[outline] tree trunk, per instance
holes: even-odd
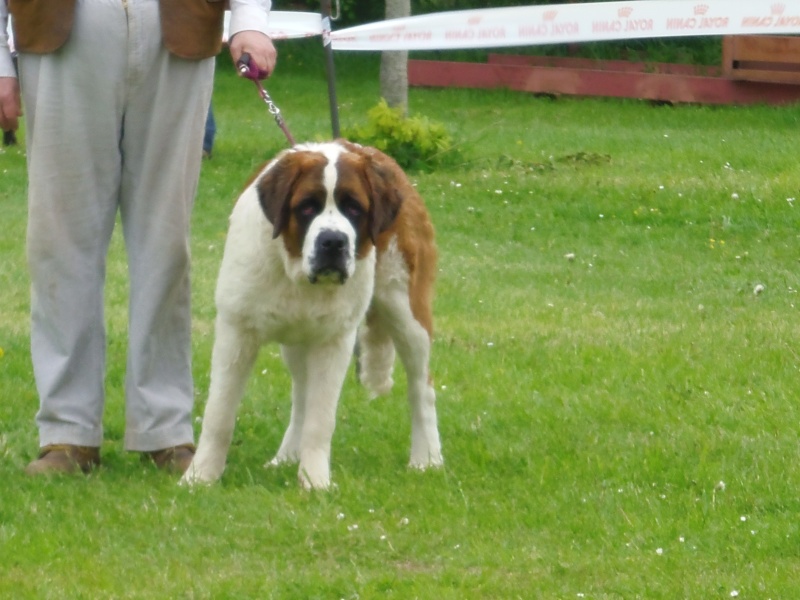
[[[405,115],[408,109],[408,51],[384,51],[381,58],[380,79],[380,89],[381,95],[391,107],[400,107]],[[406,17],[411,15],[410,0],[386,0],[386,19]]]

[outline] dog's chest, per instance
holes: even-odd
[[[340,286],[329,286],[295,285],[284,280],[284,285],[272,285],[257,307],[252,303],[240,314],[241,318],[248,320],[264,341],[274,341],[284,344],[299,344],[319,342],[336,337],[355,329],[365,313],[369,302],[370,290],[364,281],[355,278]]]

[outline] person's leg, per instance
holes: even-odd
[[[99,447],[102,440],[102,415],[104,399],[105,340],[103,305],[105,259],[118,205],[120,175],[119,136],[126,33],[125,15],[121,3],[114,0],[83,0],[78,4],[73,34],[61,51],[43,56],[21,54],[18,60],[26,114],[27,153],[29,176],[29,211],[27,246],[31,283],[31,349],[34,372],[41,405],[37,417],[41,446],[60,444]]]
[[[188,61],[170,55],[160,43],[158,5],[154,0],[128,3],[130,46],[138,50],[129,57],[127,78],[131,83],[127,96],[121,148],[123,157],[121,212],[130,272],[129,352],[126,379],[126,449],[136,451],[152,451],[192,442],[193,389],[191,367],[191,337],[189,241],[190,216],[201,164],[203,130],[213,83],[214,59]]]

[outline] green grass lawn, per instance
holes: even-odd
[[[445,123],[458,145],[458,164],[412,175],[433,214],[441,256],[435,313],[437,333],[432,362],[446,467],[438,472],[408,472],[409,427],[402,368],[391,396],[371,401],[351,374],[344,386],[333,450],[334,491],[309,494],[298,488],[295,467],[261,468],[276,450],[289,417],[289,381],[274,346],[263,349],[247,391],[223,482],[207,489],[188,490],[122,450],[127,282],[121,235],[112,243],[107,290],[109,349],[104,467],[89,477],[32,480],[21,472],[38,448],[33,418],[38,404],[28,352],[28,283],[25,262],[24,148],[0,152],[0,206],[4,230],[0,240],[0,479],[0,598],[419,598],[423,599],[500,598],[796,598],[800,589],[800,404],[798,400],[800,359],[800,171],[797,158],[800,107],[658,107],[642,102],[538,97],[502,91],[411,90],[411,111]],[[235,79],[228,59],[221,58],[214,97],[219,133],[214,159],[205,163],[194,215],[194,362],[198,417],[204,405],[212,337],[214,285],[232,202],[254,168],[286,144],[251,84]],[[323,61],[300,42],[282,45],[279,67],[268,87],[297,139],[323,139],[331,135]],[[338,86],[342,125],[355,124],[378,99],[376,56],[337,55]]]

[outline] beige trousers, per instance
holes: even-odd
[[[154,450],[192,441],[193,384],[191,371],[189,239],[190,215],[199,175],[204,124],[213,84],[214,60],[188,61],[172,56],[161,45],[157,0],[79,0],[74,29],[66,45],[53,54],[19,56],[20,78],[26,115],[29,186],[28,258],[32,285],[31,351],[40,404],[37,420],[41,445],[64,443],[99,447],[103,438],[106,340],[104,318],[104,290],[106,257],[117,214],[121,217],[129,270],[129,327],[125,383],[126,417],[125,448],[138,451]]]

